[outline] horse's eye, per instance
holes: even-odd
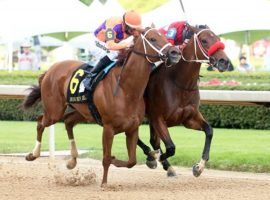
[[[203,45],[207,44],[207,40],[203,39],[201,40],[202,44],[205,44]]]
[[[156,38],[150,38],[151,43],[152,42],[156,42],[157,41]]]

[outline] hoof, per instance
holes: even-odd
[[[167,176],[170,177],[177,177],[177,175],[175,171],[172,167],[169,167],[167,171]]]
[[[102,189],[107,189],[108,187],[107,183],[102,183],[101,186]]]
[[[150,169],[154,169],[157,168],[157,161],[156,160],[150,161],[148,161],[147,159],[146,164]]]
[[[28,161],[34,161],[37,157],[34,156],[33,153],[30,153],[24,158]]]
[[[204,169],[199,167],[201,166],[197,163],[198,164],[193,165],[193,169],[192,172],[193,170],[193,174],[195,177],[199,177],[201,174],[203,170]]]
[[[67,161],[66,165],[67,169],[69,169],[70,170],[75,168],[77,164],[76,158],[71,158],[71,159]]]
[[[146,164],[150,169],[154,169],[157,168],[157,162],[153,157],[149,156],[148,156],[146,160]]]

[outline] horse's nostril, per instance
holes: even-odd
[[[222,59],[219,59],[218,63],[224,65],[228,65],[229,61],[226,59],[220,58]]]
[[[175,56],[179,54],[177,51],[173,50],[174,51],[170,51],[170,55]]]
[[[221,64],[225,64],[226,60],[225,62],[225,59],[219,59],[218,63],[219,62]]]

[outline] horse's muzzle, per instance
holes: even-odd
[[[173,46],[171,47],[170,47],[167,53],[167,55],[168,59],[171,64],[175,64],[178,63],[181,58],[181,54],[179,49],[177,47]]]
[[[213,59],[213,57],[210,57],[210,64],[217,69],[218,69],[219,72],[223,72],[227,70],[228,70],[228,69],[230,65],[230,63],[228,59],[222,58],[221,58],[217,60]]]

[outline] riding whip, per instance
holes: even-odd
[[[185,10],[184,5],[182,0],[179,0],[181,7],[182,10],[184,15],[185,21],[187,21],[187,18]]]

